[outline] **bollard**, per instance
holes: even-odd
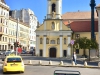
[[[73,60],[72,62],[72,66],[75,66],[75,62]]]
[[[61,61],[59,65],[63,65],[63,61]]]
[[[87,66],[87,62],[85,60],[84,65],[85,66]]]
[[[50,59],[49,64],[50,65],[52,65],[52,61]]]
[[[32,64],[31,60],[29,60],[28,64]]]
[[[98,67],[100,67],[100,62],[98,62]]]
[[[40,65],[42,65],[41,59],[39,62]]]

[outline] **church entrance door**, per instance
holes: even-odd
[[[56,52],[57,54],[56,48],[50,48],[49,51],[49,57],[56,57]]]

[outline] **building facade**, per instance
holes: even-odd
[[[7,5],[6,4],[4,0],[0,0],[0,50],[7,50],[8,48],[8,32],[9,18],[9,6]]]
[[[23,9],[21,10],[11,10],[10,13],[10,17],[11,15],[14,19],[18,18],[29,25],[30,26],[30,30],[29,34],[30,38],[29,47],[30,49],[34,47],[35,47],[36,41],[36,35],[35,31],[37,26],[37,20],[38,22],[37,18],[32,10],[28,9]]]
[[[42,56],[45,57],[61,57],[66,56],[64,57],[68,56],[72,55],[71,54],[70,50],[71,51],[70,47],[68,47],[68,43],[69,44],[71,40],[71,36],[72,32],[71,29],[63,24],[63,21],[61,17],[62,13],[62,0],[47,0],[48,5],[47,8],[47,15],[45,19],[44,20],[43,24],[39,26],[36,30],[36,55]]]
[[[86,37],[89,39],[91,39],[91,11],[79,11],[75,12],[68,12],[62,15],[63,21],[63,22],[66,26],[69,25],[70,25],[70,27],[73,32],[71,39],[77,40],[75,39],[79,38]],[[99,28],[98,23],[99,19],[98,18],[96,10],[94,13],[94,18],[95,20],[94,25],[95,23],[94,29],[95,27],[94,31],[95,29],[95,38],[99,45],[98,39],[99,41],[98,35],[99,37],[99,33],[98,32],[99,30],[98,26]],[[84,55],[84,50],[82,49],[77,48],[76,50],[75,48],[73,50],[78,54],[76,55],[80,56]],[[92,53],[90,53],[92,56],[96,55],[94,56],[98,55],[98,50],[91,50],[90,52]],[[88,57],[89,55],[89,51],[87,48],[85,51],[85,53]],[[68,23],[69,22],[71,23]]]
[[[21,21],[17,22],[17,20],[11,17],[9,17],[9,6],[7,6],[4,0],[0,0],[0,50],[7,50],[11,49],[9,50],[14,49],[14,42],[16,42],[16,29],[18,24],[18,39],[17,39],[19,42],[21,46],[22,44],[22,48],[28,50],[29,44],[29,32],[30,26],[29,25],[22,22]]]
[[[14,42],[16,42],[16,39],[18,43],[19,41],[19,44],[23,50],[30,50],[28,49],[29,45],[29,32],[30,28],[28,24],[27,26],[27,24],[20,21],[20,19],[18,22],[18,20],[11,17],[9,17],[9,20],[8,31],[9,29],[8,34],[8,40],[9,44],[8,45],[8,49],[14,49]],[[17,32],[17,36],[16,34]]]

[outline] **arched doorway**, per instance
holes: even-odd
[[[49,49],[49,57],[56,57],[57,50],[55,50],[57,49],[53,47]]]

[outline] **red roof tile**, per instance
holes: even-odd
[[[74,21],[70,23],[70,28],[71,26],[72,31],[77,32],[91,32],[91,21]],[[98,32],[98,21],[95,21],[95,32]],[[68,25],[68,22],[65,21],[64,24],[67,25]]]

